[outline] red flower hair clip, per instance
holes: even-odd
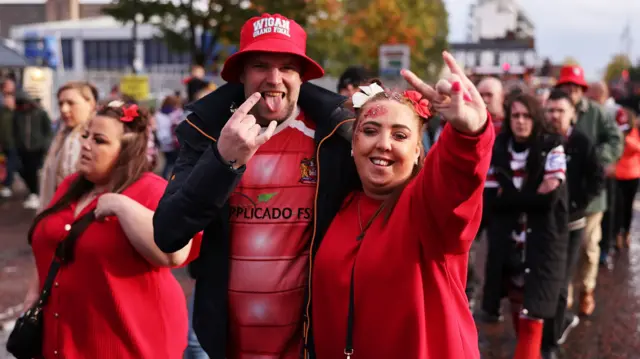
[[[404,97],[411,101],[417,114],[422,118],[427,119],[431,117],[431,112],[429,108],[430,104],[428,100],[423,98],[419,92],[412,90],[406,90],[403,94]]]
[[[135,118],[139,116],[138,107],[136,104],[134,104],[127,106],[123,106],[123,111],[124,115],[120,118],[121,121],[127,123],[132,122]]]

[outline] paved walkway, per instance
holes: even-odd
[[[600,272],[596,294],[597,306],[596,311],[590,320],[583,320],[578,328],[573,332],[564,348],[563,359],[640,359],[640,232],[639,230],[631,249],[623,252],[617,257],[614,270],[610,272],[605,270]],[[5,330],[0,330],[0,359],[10,359],[4,348],[8,331],[11,326],[12,313],[21,310],[21,303],[33,272],[33,267],[30,249],[26,239],[26,234],[33,216],[33,211],[24,210],[19,199],[8,201],[0,201],[0,323],[5,323]],[[515,343],[515,337],[511,328],[511,324],[508,320],[501,324],[493,325],[479,324],[481,351],[484,359],[510,359]],[[191,284],[183,270],[174,272],[186,291],[191,291]],[[478,255],[478,272],[482,273],[485,244],[481,243]]]

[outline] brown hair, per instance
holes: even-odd
[[[418,175],[423,166],[425,156],[424,145],[422,139],[422,133],[423,127],[427,120],[418,115],[412,102],[402,94],[402,92],[387,89],[379,79],[373,79],[366,84],[366,86],[375,83],[381,86],[386,91],[376,94],[371,98],[360,108],[355,109],[356,118],[353,123],[352,138],[352,142],[355,137],[359,123],[361,122],[364,108],[373,103],[381,101],[395,101],[407,106],[411,109],[418,124],[419,133],[418,134],[418,144],[420,148],[420,154],[417,165],[415,164],[409,177],[403,183],[393,190],[389,197],[383,202],[385,217],[385,221],[389,219],[392,212],[400,196],[410,181]],[[350,98],[345,105],[352,107],[352,102]]]
[[[97,104],[99,95],[97,90],[95,86],[88,82],[72,81],[66,83],[58,89],[56,96],[58,98],[63,91],[70,90],[74,90],[78,91],[85,100],[94,104],[95,105]]]
[[[513,137],[513,132],[511,128],[511,123],[510,123],[512,111],[512,105],[517,102],[523,105],[528,111],[533,123],[532,131],[527,142],[531,143],[537,139],[543,132],[549,132],[546,123],[542,106],[538,100],[532,95],[521,93],[509,99],[506,103],[506,107],[504,123],[502,127],[502,131],[512,137]]]
[[[138,108],[138,115],[129,122],[122,122],[124,129],[124,133],[121,139],[121,149],[115,164],[110,174],[111,179],[108,191],[116,193],[120,193],[141,177],[143,173],[149,171],[151,167],[146,155],[148,142],[148,129],[149,117],[147,111]],[[47,216],[59,211],[91,191],[95,185],[80,174],[69,187],[64,195],[50,207],[41,212],[34,220],[28,233],[28,240],[30,244],[34,230],[39,222]],[[115,104],[112,100],[110,104],[99,109],[96,116],[108,117],[120,121],[124,114],[124,109],[129,107],[125,105]]]
[[[172,95],[167,95],[163,100],[161,107],[162,108],[169,106],[170,106],[177,109],[181,107],[181,101],[179,97]]]

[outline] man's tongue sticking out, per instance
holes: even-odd
[[[279,93],[264,93],[263,97],[268,108],[270,112],[275,113],[279,113],[283,110],[284,106],[284,98],[283,94],[278,92]]]

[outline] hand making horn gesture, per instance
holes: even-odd
[[[473,83],[469,80],[455,60],[452,55],[445,51],[443,54],[443,58],[450,70],[451,74],[448,79],[441,79],[436,85],[435,89],[425,83],[409,70],[402,70],[402,75],[406,81],[432,103],[434,109],[444,117],[456,130],[469,134],[474,134],[483,129],[487,120],[487,110],[483,100]]]
[[[220,137],[217,142],[217,148],[222,159],[230,163],[234,168],[238,168],[247,163],[261,145],[268,141],[273,135],[277,125],[277,121],[271,121],[267,128],[264,132],[260,133],[262,128],[257,122],[255,117],[248,112],[261,100],[261,94],[257,92],[252,95],[240,106],[236,110],[221,131]]]

